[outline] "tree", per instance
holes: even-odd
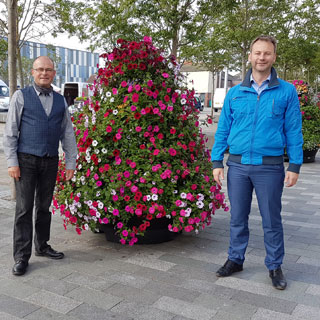
[[[156,45],[162,48],[169,54],[183,58],[183,48],[194,45],[203,30],[206,29],[211,20],[212,13],[216,11],[223,1],[187,0],[121,0],[95,1],[88,3],[60,0],[56,0],[55,6],[57,15],[61,16],[63,21],[60,25],[61,28],[79,36],[80,40],[90,40],[93,48],[102,47],[106,50],[110,49],[115,46],[117,38],[123,38],[138,41],[145,35],[152,36]],[[65,15],[66,11],[71,13],[72,25],[70,22],[70,16]],[[79,20],[80,12],[84,14]]]
[[[2,39],[0,39],[0,76],[2,80],[8,81],[8,70],[7,65],[8,53],[7,55],[8,49],[8,43],[6,40]]]
[[[55,16],[51,5],[44,3],[40,0],[0,0],[0,34],[7,35],[9,34],[8,26],[9,18],[8,13],[10,4],[15,2],[17,10],[17,15],[15,19],[12,23],[15,23],[16,33],[15,47],[17,59],[17,65],[19,76],[20,86],[24,88],[24,80],[21,53],[21,49],[26,41],[36,40],[50,33],[56,35],[57,33],[57,24],[58,26],[57,16]]]

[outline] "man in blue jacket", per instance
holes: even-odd
[[[72,123],[64,97],[53,91],[51,84],[56,74],[53,61],[49,57],[39,56],[33,63],[32,75],[34,79],[33,85],[15,92],[11,99],[4,135],[4,149],[7,159],[9,177],[15,178],[16,196],[16,209],[14,225],[13,252],[15,262],[12,271],[14,275],[21,276],[26,272],[32,249],[33,225],[32,219],[34,206],[35,208],[35,235],[34,239],[36,255],[54,259],[62,259],[64,254],[53,249],[48,243],[50,236],[51,214],[49,208],[52,200],[57,174],[59,157],[58,153],[59,141],[61,141],[66,160],[66,180],[72,179],[76,165],[77,147]]]
[[[213,175],[216,182],[220,185],[224,177],[223,160],[225,151],[229,147],[227,186],[231,208],[230,231],[230,242],[227,262],[215,273],[219,277],[225,277],[242,270],[249,238],[248,219],[251,207],[253,188],[256,194],[263,225],[266,254],[265,263],[274,287],[281,290],[285,289],[287,284],[281,269],[284,255],[284,249],[283,228],[281,218],[281,199],[284,183],[289,187],[294,186],[297,182],[300,168],[303,159],[300,105],[296,91],[293,85],[278,78],[275,70],[272,66],[276,59],[276,40],[270,36],[259,36],[251,43],[249,57],[251,67],[242,83],[230,89],[225,99],[218,126],[212,151]],[[284,173],[283,157],[284,147],[289,157],[289,167]]]

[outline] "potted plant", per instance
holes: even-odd
[[[109,226],[122,244],[133,244],[144,239],[145,234],[154,222],[166,220],[166,229],[171,233],[198,231],[209,225],[216,209],[221,208],[228,209],[219,186],[214,181],[212,175],[212,166],[208,151],[205,147],[205,138],[199,126],[199,112],[194,106],[194,92],[187,89],[179,70],[179,66],[174,57],[165,58],[160,50],[154,47],[150,38],[146,36],[143,41],[137,42],[119,39],[113,51],[100,55],[105,61],[105,66],[98,69],[98,75],[92,86],[93,96],[84,102],[82,110],[72,115],[79,151],[75,176],[69,183],[64,180],[64,160],[60,162],[56,189],[53,202],[56,209],[60,209],[66,227],[70,224],[75,226],[76,231],[104,229]]]
[[[295,80],[291,83],[293,83],[297,91],[300,103],[300,108],[302,116],[302,130],[304,142],[303,147],[304,158],[303,161],[304,163],[315,162],[315,157],[320,145],[320,109],[319,100],[316,96],[312,94],[312,90],[308,84],[302,80]]]

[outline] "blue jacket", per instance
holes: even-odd
[[[295,87],[291,84],[278,78],[275,69],[271,69],[271,78],[267,88],[258,95],[251,85],[250,77],[252,70],[249,70],[243,82],[229,90],[224,102],[215,136],[215,140],[211,155],[211,159],[213,162],[213,168],[221,168],[225,150],[229,147],[229,160],[245,164],[257,165],[266,164],[278,164],[283,163],[284,147],[289,157],[289,166],[287,170],[298,173],[303,160],[303,153],[302,149],[303,141],[302,132],[301,128],[302,124],[299,100],[297,94]]]

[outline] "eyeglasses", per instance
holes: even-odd
[[[55,70],[51,68],[39,68],[35,69],[32,69],[38,72],[39,73],[47,72],[48,73],[54,72]]]

